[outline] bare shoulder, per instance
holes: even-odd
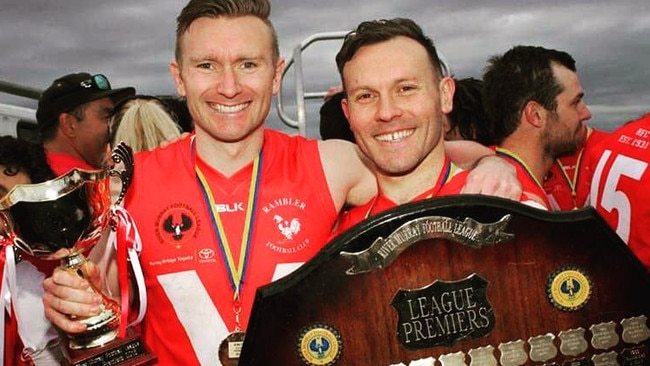
[[[320,156],[330,191],[338,209],[342,208],[345,203],[355,205],[363,203],[372,197],[376,192],[376,182],[367,162],[355,144],[347,141],[333,139],[318,142]]]

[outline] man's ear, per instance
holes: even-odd
[[[347,96],[345,96],[345,97],[341,99],[341,107],[344,114],[344,115],[348,121],[350,121],[349,112],[349,106]]]
[[[280,57],[277,61],[275,68],[273,82],[273,94],[275,95],[280,91],[282,80],[282,76],[284,69],[285,65],[285,61],[284,58]]]
[[[445,77],[440,81],[439,88],[440,99],[441,111],[445,114],[450,113],[453,109],[453,98],[455,91],[455,81],[450,77]]]
[[[537,128],[542,128],[544,125],[545,119],[548,113],[548,112],[542,105],[535,101],[530,100],[526,103],[522,111],[522,115],[525,122]]]
[[[76,131],[78,122],[76,117],[69,113],[60,113],[58,120],[58,124],[57,128],[63,134],[68,137],[73,138],[76,136]]]
[[[180,73],[180,67],[181,67],[175,59],[170,62],[169,68],[170,72],[170,73],[175,83],[176,88],[177,92],[180,96],[186,96],[184,84]]]

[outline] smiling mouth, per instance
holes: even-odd
[[[375,140],[376,139],[382,142],[390,142],[388,143],[398,142],[414,133],[415,129],[404,129],[406,130],[402,130],[380,135],[375,136]]]
[[[216,104],[212,104],[211,107],[214,110],[220,113],[236,113],[246,108],[250,103],[251,102],[246,102],[248,103],[244,103],[230,106],[228,105]]]

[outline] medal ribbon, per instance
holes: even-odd
[[[579,175],[579,170],[581,163],[582,155],[584,150],[581,150],[576,161],[574,171],[573,178],[569,177],[560,159],[556,159],[556,162],[558,165],[563,177],[569,186],[571,190],[571,195],[574,202],[574,207],[577,203],[576,201],[577,197],[577,193],[576,191],[577,187],[577,183]]]
[[[237,307],[239,300],[239,295],[245,275],[250,248],[254,225],[255,215],[257,208],[260,177],[262,162],[261,153],[254,159],[247,205],[245,222],[243,232],[239,260],[238,264],[235,263],[225,231],[225,230],[216,207],[215,200],[208,183],[204,175],[196,163],[194,163],[197,180],[201,189],[212,220],[213,228],[222,255],[226,261],[228,274],[234,294],[233,297]]]
[[[499,155],[505,156],[513,160],[522,166],[526,172],[533,180],[543,193],[544,189],[542,185],[532,172],[528,165],[519,157],[513,152],[507,149],[497,147],[495,152]]]
[[[430,189],[428,194],[422,199],[427,199],[436,196],[445,184],[454,176],[457,169],[456,165],[454,164],[445,156],[444,166],[440,173],[438,178],[434,187]],[[373,201],[365,215],[365,219],[371,216],[373,210],[376,204],[379,194],[373,198]]]

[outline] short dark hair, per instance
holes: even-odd
[[[353,58],[360,48],[390,40],[397,37],[403,36],[414,40],[423,46],[426,50],[429,56],[435,75],[441,79],[442,73],[441,62],[436,49],[432,40],[424,34],[421,28],[413,20],[405,18],[395,18],[393,19],[385,19],[361,22],[356,29],[348,33],[345,38],[342,46],[336,57],[337,68],[343,81],[343,69],[345,64]]]
[[[4,166],[5,175],[12,176],[22,171],[28,175],[32,183],[40,183],[55,178],[56,176],[48,165],[45,151],[41,145],[36,144],[7,135],[0,137],[0,165]]]
[[[456,129],[461,137],[465,140],[469,140],[476,141],[486,146],[494,144],[490,131],[487,116],[483,107],[482,95],[483,87],[483,80],[470,77],[455,80],[455,90],[453,98],[453,110],[447,115],[450,130]]]
[[[259,18],[270,28],[272,37],[273,56],[276,61],[280,56],[277,32],[269,18],[270,14],[271,6],[268,0],[190,0],[187,5],[183,8],[177,19],[175,57],[178,63],[180,60],[181,52],[180,39],[195,20],[205,17],[211,18],[228,17],[233,18],[237,17],[252,16]]]
[[[353,133],[350,128],[349,122],[344,113],[341,106],[341,100],[345,97],[345,93],[342,91],[331,96],[331,98],[324,102],[320,109],[320,121],[319,130],[322,140],[335,139],[343,139],[351,142],[355,142],[355,138]]]
[[[575,60],[566,52],[535,46],[524,46],[520,45],[514,47],[501,56],[494,56],[490,58],[483,77],[484,85],[483,98],[484,106],[490,122],[496,143],[500,143],[517,129],[523,109],[528,101],[535,101],[550,111],[555,111],[557,107],[556,96],[562,92],[562,87],[554,75],[552,67],[554,62],[576,72]]]

